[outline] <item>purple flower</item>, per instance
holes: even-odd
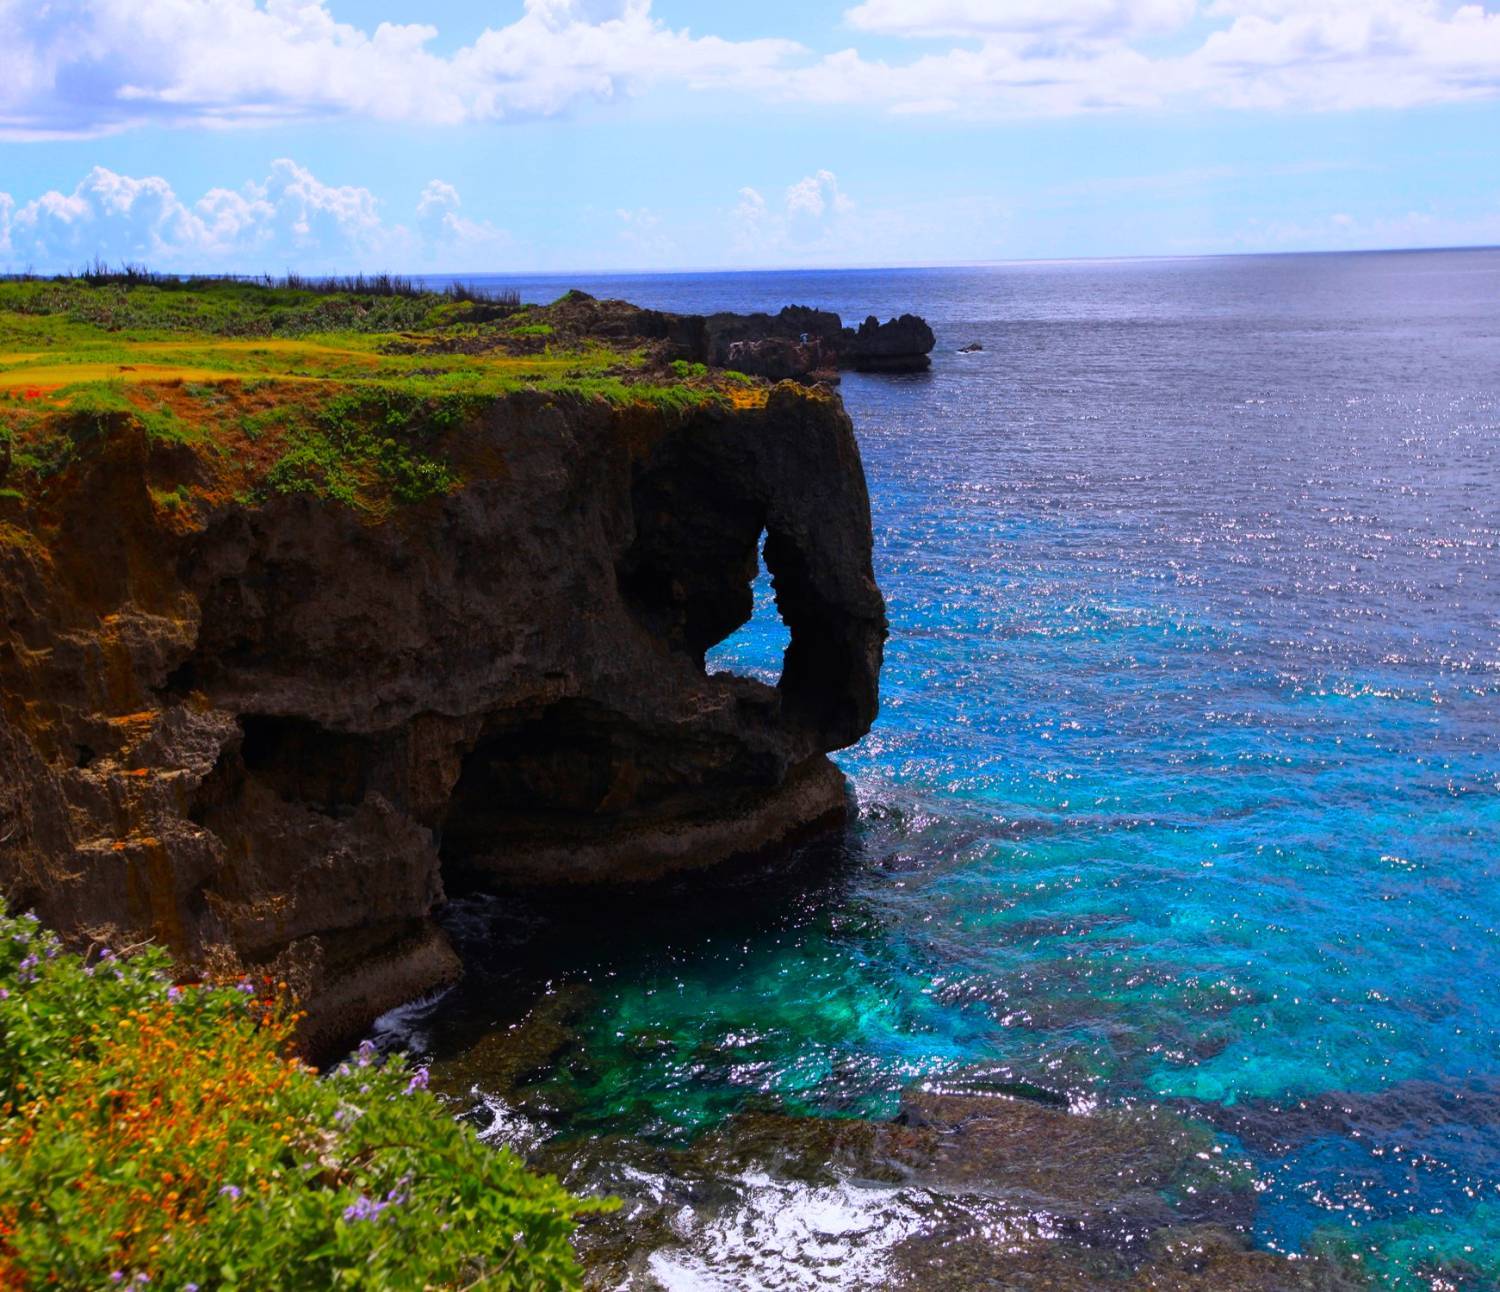
[[[406,1089],[408,1093],[427,1089],[429,1085],[429,1069],[424,1066],[416,1069],[409,1081]]]
[[[173,1003],[181,999],[183,993],[180,988],[174,985],[168,988],[167,995],[167,999]]]
[[[255,989],[252,983],[247,979],[241,979],[236,985],[236,990],[246,995],[254,995]]]
[[[124,1278],[123,1272],[119,1270],[111,1271],[110,1280],[114,1283],[119,1283],[123,1282]]]
[[[357,1053],[357,1062],[359,1067],[369,1067],[375,1059],[376,1051],[374,1044],[367,1039],[360,1044]]]
[[[352,1223],[377,1220],[390,1203],[373,1200],[362,1194],[356,1201],[344,1210],[343,1216],[346,1222]]]
[[[110,948],[105,947],[100,950],[98,957],[99,961],[107,961],[114,958],[114,953]]]
[[[220,1189],[220,1195],[227,1195],[233,1200],[237,1200],[242,1196],[242,1191],[237,1185],[229,1184]]]
[[[8,990],[0,986],[0,1000],[8,999],[10,994]]]
[[[195,1283],[189,1283],[184,1285],[183,1292],[199,1292],[199,1286]]]

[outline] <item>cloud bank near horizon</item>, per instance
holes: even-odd
[[[673,28],[653,14],[651,0],[526,0],[520,17],[442,55],[433,49],[441,33],[433,25],[382,23],[370,29],[335,16],[357,9],[325,0],[0,0],[0,135],[15,141],[107,134],[146,125],[227,127],[342,117],[440,126],[549,117],[667,86],[683,91],[725,91],[773,102],[986,120],[1110,113],[1222,110],[1330,111],[1411,106],[1500,97],[1500,15],[1483,4],[1436,0],[863,0],[843,12],[843,28],[854,44],[822,53],[780,36],[738,40]],[[862,38],[911,43],[907,58],[871,58],[858,47]]]
[[[686,226],[673,213],[644,206],[601,213],[609,242],[590,260],[550,261],[521,235],[467,215],[457,186],[435,178],[404,199],[383,200],[367,187],[327,184],[305,166],[284,157],[273,162],[264,176],[234,189],[211,188],[195,200],[183,196],[162,176],[135,177],[96,165],[71,191],[51,190],[26,199],[0,190],[0,272],[68,273],[100,260],[173,272],[242,273],[391,271],[411,273],[600,272],[681,268],[687,262],[748,269],[912,262],[899,253],[915,246],[940,246],[955,221],[962,227],[1003,228],[1016,214],[1005,202],[981,197],[895,210],[855,199],[833,171],[823,168],[774,190],[747,186],[724,192],[703,226]],[[1265,253],[1291,249],[1500,244],[1499,197],[1490,210],[1462,219],[1418,208],[1374,219],[1332,209],[1315,220],[1251,219],[1227,250]],[[1205,183],[1261,183],[1276,174],[1221,168],[1207,175],[1197,172],[1137,177],[1127,187],[1171,194]],[[1094,196],[1106,204],[1117,200],[1122,185],[1108,181],[1061,191],[1061,197]],[[1182,247],[1178,254],[1227,248]]]
[[[488,223],[464,218],[458,189],[439,179],[427,184],[414,205],[410,223],[387,221],[374,194],[364,187],[328,185],[291,159],[278,159],[265,177],[235,190],[214,188],[195,201],[184,201],[164,177],[130,177],[96,165],[71,192],[49,191],[24,202],[0,191],[0,268],[49,272],[80,267],[98,258],[113,263],[135,263],[166,270],[259,272],[292,265],[311,270],[401,266],[410,269],[446,265],[456,258],[477,264],[507,252],[510,235]]]
[[[531,258],[531,251],[504,228],[465,216],[459,188],[441,178],[427,182],[406,212],[394,216],[368,187],[328,185],[293,159],[273,161],[267,174],[236,189],[212,188],[194,201],[182,197],[164,176],[133,177],[96,165],[72,191],[51,190],[25,200],[0,190],[0,271],[62,272],[82,268],[99,258],[110,264],[138,264],[165,271],[263,273],[291,266],[307,272],[341,272],[358,269],[440,273],[503,267]],[[858,245],[868,231],[850,224],[856,205],[826,168],[794,182],[768,197],[746,186],[717,215],[723,253],[759,263],[826,261],[840,249]],[[657,267],[675,264],[682,252],[670,220],[657,210],[617,210],[617,255],[632,266]]]

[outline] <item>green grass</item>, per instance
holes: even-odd
[[[152,445],[191,447],[225,481],[218,494],[239,499],[300,492],[370,511],[423,502],[463,484],[445,446],[453,431],[478,417],[489,403],[522,391],[629,406],[643,404],[674,414],[745,403],[751,379],[680,361],[663,367],[648,344],[619,344],[557,331],[543,307],[519,308],[416,291],[377,295],[231,282],[198,283],[0,280],[0,431],[12,448],[7,486],[26,496],[41,491],[112,434],[143,432]]]
[[[435,293],[410,296],[363,296],[351,293],[329,293],[224,281],[179,286],[107,284],[98,286],[81,279],[34,281],[0,281],[0,312],[60,319],[109,330],[189,331],[224,336],[295,336],[332,331],[367,333],[397,332],[424,328],[442,308],[449,318],[464,317],[473,310]]]

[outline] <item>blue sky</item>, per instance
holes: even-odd
[[[181,270],[383,269],[453,273],[818,265],[900,265],[1018,259],[1500,243],[1500,5],[1426,0],[857,0],[716,5],[678,0],[0,0],[0,268],[55,270],[98,256]]]

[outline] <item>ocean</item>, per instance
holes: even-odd
[[[847,840],[774,874],[654,901],[578,937],[568,915],[467,897],[448,916],[471,967],[467,988],[387,1019],[381,1033],[434,1058],[490,1135],[512,1142],[689,1144],[751,1111],[889,1119],[906,1086],[982,1074],[1035,1086],[1080,1107],[1151,1102],[1203,1119],[1256,1176],[1255,1244],[1274,1252],[1344,1251],[1389,1288],[1500,1287],[1500,251],[1473,251],[996,265],[976,268],[498,280],[539,301],[571,287],[676,311],[832,308],[849,321],[914,311],[939,338],[929,375],[844,377],[871,489],[878,575],[892,619],[878,723],[861,745],[839,754],[860,808]],[[881,1221],[853,1184],[838,1199],[746,1184],[650,1268],[664,1288],[848,1287],[879,1253]],[[785,640],[763,575],[753,622],[714,652],[710,665],[775,678]],[[485,1050],[521,1020],[498,1006],[523,978],[549,1027],[532,1057],[504,1051],[508,1096],[486,1074]],[[837,1223],[798,1219],[798,1208],[844,1208]],[[817,1260],[785,1235],[822,1234]]]

